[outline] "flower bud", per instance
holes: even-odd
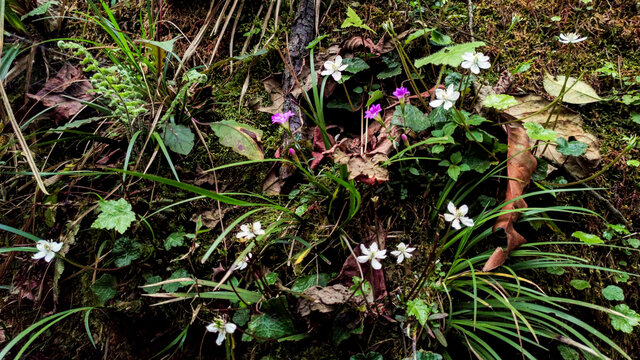
[[[410,146],[407,135],[405,134],[401,134],[401,139],[405,146],[408,147]]]

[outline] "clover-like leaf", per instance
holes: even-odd
[[[559,136],[556,140],[557,145],[556,150],[563,155],[568,156],[581,156],[586,153],[588,148],[588,144],[578,141],[569,141]]]
[[[522,125],[527,129],[527,134],[531,139],[543,141],[553,141],[557,138],[557,134],[554,130],[546,129],[541,125],[535,122],[527,122]]]
[[[110,230],[114,229],[121,234],[124,233],[135,220],[136,218],[131,206],[124,198],[116,200],[99,200],[98,202],[100,213],[91,226],[93,228]]]
[[[513,106],[518,105],[518,102],[513,96],[504,94],[492,94],[487,96],[483,102],[483,106],[487,108],[492,108],[498,110],[505,110]]]

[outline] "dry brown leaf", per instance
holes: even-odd
[[[302,316],[308,316],[313,311],[324,313],[332,312],[336,309],[336,305],[344,304],[351,296],[349,288],[341,284],[337,284],[325,287],[321,287],[316,285],[310,287],[304,291],[305,297],[301,297],[298,303],[298,313]]]
[[[535,150],[539,152],[546,148],[543,154],[536,154],[537,156],[546,158],[558,164],[564,164],[565,169],[577,178],[583,178],[589,176],[601,162],[600,145],[599,141],[596,136],[585,132],[583,128],[583,122],[579,114],[563,107],[557,107],[551,118],[547,127],[556,131],[560,137],[570,140],[576,140],[587,144],[588,146],[586,153],[580,157],[570,156],[567,160],[567,156],[560,154],[556,149],[556,144],[552,143],[547,146],[542,146]],[[528,95],[521,97],[515,97],[519,104],[508,109],[504,113],[514,119],[520,119],[541,110],[551,103],[539,95]],[[547,110],[533,116],[524,120],[524,122],[535,122],[544,126],[551,112],[551,108]],[[530,144],[533,145],[536,141],[531,139]]]
[[[531,177],[537,166],[537,162],[535,158],[528,149],[529,147],[529,138],[524,128],[520,123],[507,125],[508,142],[507,165],[508,182],[506,192],[505,203],[521,196],[528,185]],[[514,228],[514,224],[518,216],[519,212],[511,212],[499,216],[493,228],[494,233],[499,228],[504,229],[507,237],[507,248],[506,252],[499,247],[491,256],[483,267],[483,271],[490,271],[502,265],[506,259],[508,254],[526,242],[523,236],[518,233]],[[504,206],[501,210],[509,210],[525,208],[528,206],[523,199],[519,199]]]
[[[220,211],[216,208],[209,210],[203,212],[199,214],[193,214],[190,221],[196,222],[200,215],[203,226],[210,229],[215,228],[221,220],[221,214],[224,218],[224,216],[231,208],[228,207],[220,209],[222,210]]]
[[[43,105],[49,107],[56,106],[53,110],[53,116],[57,124],[58,123],[64,122],[82,110],[86,106],[78,101],[68,97],[71,97],[85,101],[89,101],[94,97],[88,92],[93,89],[91,84],[79,69],[68,64],[65,64],[55,77],[48,80],[44,87],[36,94],[27,94],[28,97],[37,101],[41,101]]]

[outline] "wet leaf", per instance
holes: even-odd
[[[397,106],[395,110],[393,115],[392,124],[397,125],[409,127],[409,128],[417,133],[419,133],[431,127],[431,123],[428,116],[423,113],[416,107],[407,103],[404,107],[404,119],[401,107]]]
[[[596,244],[600,244],[605,242],[601,239],[601,238],[596,235],[585,233],[581,231],[577,231],[572,234],[572,236],[577,238],[581,241],[589,245]]]
[[[188,155],[194,147],[194,141],[195,137],[189,127],[182,125],[178,125],[171,123],[166,123],[159,128],[162,130],[162,138],[166,146],[172,151],[182,155]]]
[[[184,239],[187,234],[181,231],[177,232],[174,232],[168,236],[164,243],[164,246],[166,250],[170,250],[171,248],[176,247],[184,246]]]
[[[344,58],[342,63],[348,65],[346,69],[346,71],[352,73],[352,74],[356,74],[362,71],[369,69],[370,67],[364,60],[358,57],[355,57],[351,58]]]
[[[566,345],[558,345],[558,349],[561,356],[563,360],[580,360],[580,356],[578,352],[574,349]]]
[[[262,131],[245,124],[241,124],[231,120],[225,120],[219,122],[211,123],[211,128],[219,138],[220,143],[225,146],[231,147],[234,151],[252,160],[261,160],[265,158],[260,143],[261,143]]]
[[[162,278],[159,276],[151,276],[146,278],[145,286],[146,285],[153,284],[162,281]],[[149,287],[145,287],[141,288],[147,293],[150,294],[154,294],[158,292],[161,288],[160,284],[157,286]]]
[[[162,289],[167,292],[172,293],[185,286],[190,284],[192,282],[174,282],[172,283],[167,283],[162,285]],[[190,274],[184,269],[175,270],[167,280],[186,278],[190,277]]]
[[[603,99],[599,97],[593,88],[583,81],[577,81],[577,78],[569,77],[567,80],[565,76],[559,75],[555,78],[547,72],[543,81],[543,85],[546,92],[553,96],[558,97],[560,94],[566,79],[565,91],[570,88],[563,97],[563,102],[574,104],[584,104],[602,101]]]
[[[296,280],[294,284],[291,288],[291,291],[296,292],[303,292],[307,289],[312,286],[318,286],[325,287],[330,279],[329,274],[323,273],[319,274],[315,274],[304,276]]]

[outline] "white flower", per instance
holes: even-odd
[[[251,239],[257,236],[266,234],[265,232],[261,227],[261,223],[258,221],[251,223],[241,225],[241,232],[237,233],[236,236],[237,238],[245,240]]]
[[[349,66],[346,64],[342,65],[342,57],[339,55],[335,57],[334,61],[325,61],[324,66],[325,70],[321,72],[321,76],[326,76],[331,75],[335,81],[339,81],[341,78],[341,72],[345,70]]]
[[[210,324],[206,328],[208,332],[218,333],[217,340],[216,338],[216,343],[219,347],[226,338],[226,334],[233,334],[238,326],[225,320],[221,318],[217,318]]]
[[[360,244],[360,248],[363,255],[357,257],[357,261],[360,263],[365,263],[370,261],[373,269],[377,270],[381,269],[382,265],[378,259],[382,260],[382,259],[386,258],[386,250],[379,250],[377,242],[373,242],[368,249],[362,244]]]
[[[444,215],[445,221],[452,222],[452,227],[456,229],[461,229],[461,223],[466,226],[471,227],[475,224],[472,219],[465,216],[468,212],[468,209],[467,205],[462,205],[460,208],[456,208],[452,202],[449,202],[447,208],[450,213]]]
[[[50,262],[55,256],[55,254],[61,250],[63,243],[59,242],[50,241],[44,240],[39,240],[36,245],[38,252],[32,256],[33,259],[39,259],[44,258],[46,262]]]
[[[397,245],[397,250],[393,251],[390,253],[396,257],[397,257],[397,264],[400,264],[406,258],[410,258],[414,255],[410,254],[416,249],[413,247],[409,247],[405,244],[402,241],[401,243]]]
[[[455,102],[459,98],[460,94],[459,92],[454,90],[454,86],[455,85],[451,84],[447,87],[446,91],[442,89],[436,89],[435,93],[436,97],[436,100],[431,101],[429,105],[434,108],[439,107],[444,104],[444,109],[447,110],[451,108]]]
[[[252,257],[252,253],[248,253],[246,257],[237,264],[235,265],[234,270],[241,270],[245,269],[248,265],[248,264]]]
[[[489,56],[486,56],[482,53],[471,52],[467,52],[462,55],[462,59],[464,60],[461,64],[462,68],[470,69],[471,72],[475,74],[479,74],[481,69],[488,69],[491,65],[489,61]]]
[[[580,37],[580,34],[576,33],[570,33],[564,34],[564,33],[559,35],[559,42],[563,43],[564,44],[570,44],[577,43],[583,41],[587,39],[587,37]]]

